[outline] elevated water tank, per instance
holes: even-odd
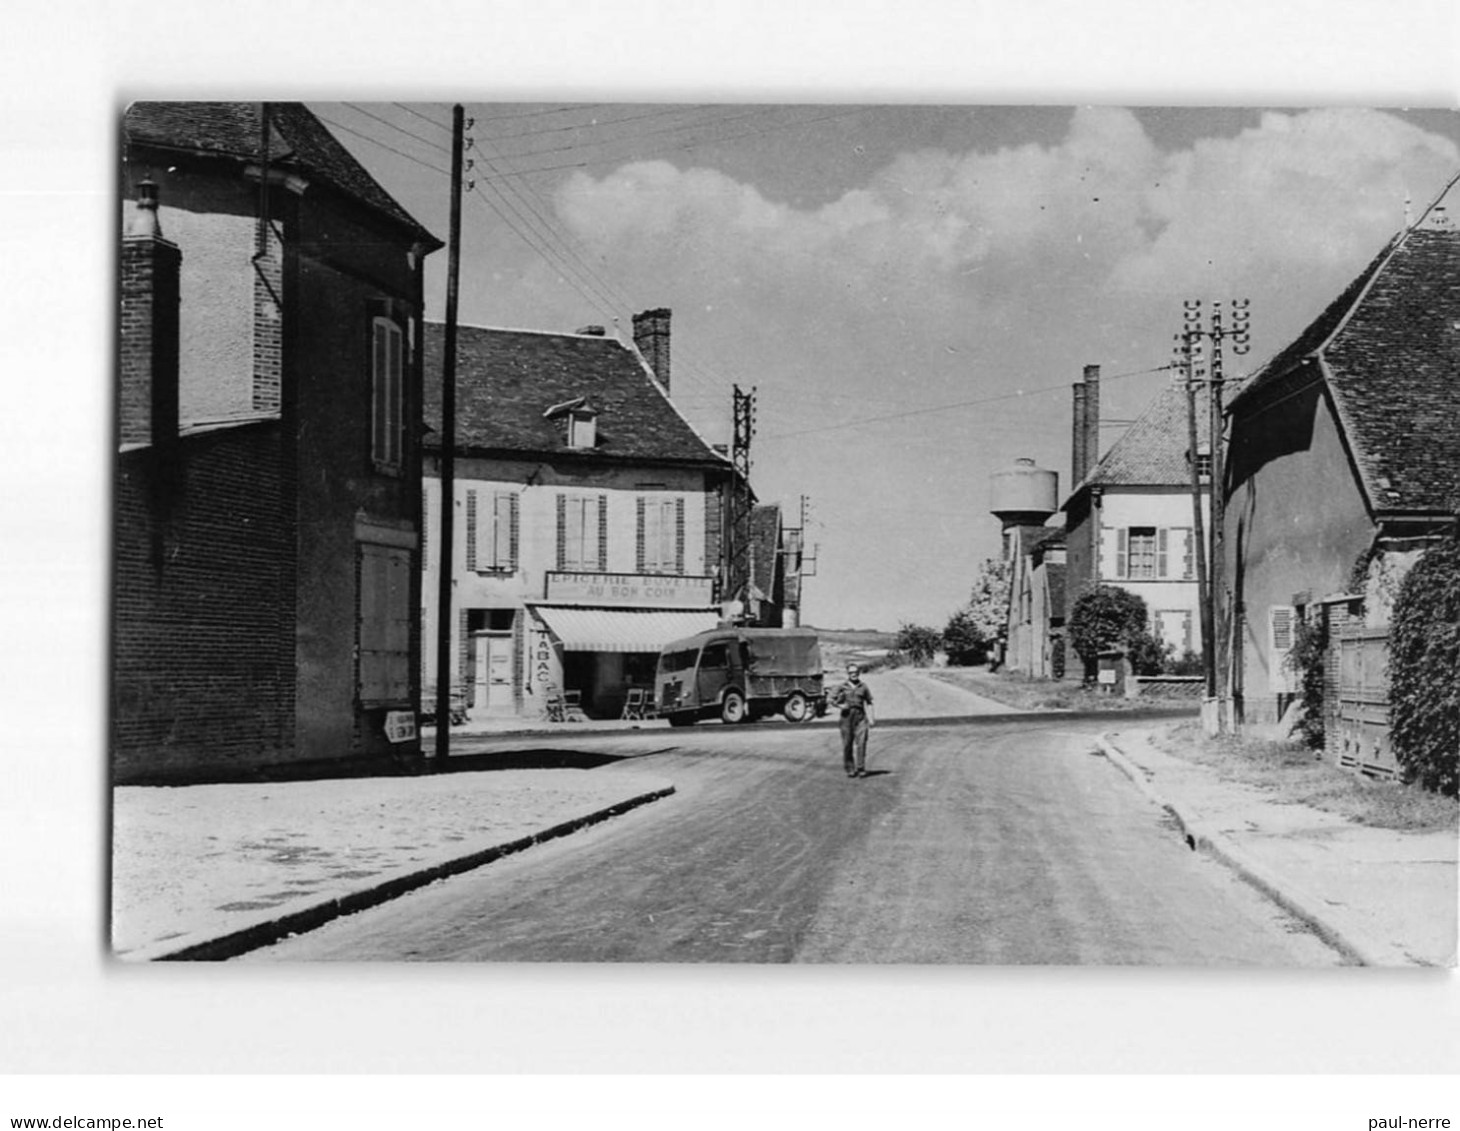
[[[1042,526],[1058,509],[1058,472],[1037,467],[1031,458],[1018,458],[1013,465],[995,472],[991,475],[991,512],[999,518],[1005,530],[1017,525]]]

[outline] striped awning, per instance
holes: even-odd
[[[657,652],[666,643],[717,627],[721,619],[716,611],[690,610],[651,610],[590,608],[537,605],[534,610],[568,651],[640,653]]]

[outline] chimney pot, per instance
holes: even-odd
[[[161,238],[162,234],[158,210],[158,194],[156,182],[145,178],[137,184],[137,197],[134,203],[134,207],[125,235],[133,237],[148,237]]]

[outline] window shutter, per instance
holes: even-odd
[[[1157,530],[1156,576],[1161,579],[1169,577],[1168,564],[1168,540],[1169,533],[1168,529],[1163,527]]]
[[[645,572],[646,562],[646,499],[641,495],[636,501],[636,572],[641,574]]]
[[[608,499],[607,495],[600,495],[598,499],[597,514],[597,562],[595,568],[600,571],[607,570],[607,509]]]
[[[510,508],[509,562],[508,569],[514,572],[518,569],[520,520],[519,515],[520,505],[519,496],[514,492],[510,497]]]
[[[1269,678],[1269,690],[1275,692],[1287,692],[1293,690],[1294,674],[1287,666],[1287,659],[1294,645],[1295,625],[1295,609],[1290,605],[1276,605],[1269,608],[1269,641],[1270,645]]]
[[[387,407],[388,434],[387,439],[387,462],[393,467],[399,467],[402,461],[403,411],[403,343],[400,328],[392,322],[387,327],[388,402]]]
[[[372,394],[372,430],[371,447],[373,456],[377,461],[384,459],[384,447],[386,404],[385,394],[386,360],[386,346],[383,323],[378,319],[373,319],[371,328],[372,344],[371,388]]]
[[[675,549],[673,568],[673,573],[680,574],[685,573],[684,564],[685,537],[684,498],[679,498],[674,501]]]
[[[1119,528],[1116,533],[1117,537],[1116,566],[1115,576],[1120,579],[1128,578],[1128,528]]]
[[[428,534],[430,523],[429,490],[423,482],[421,494],[421,501],[419,541],[422,565],[423,569],[429,568],[429,548],[431,544],[428,540]]]
[[[465,544],[466,560],[466,570],[475,571],[478,567],[477,532],[478,521],[477,514],[477,494],[475,490],[469,489],[466,494],[466,540]]]
[[[561,572],[565,569],[566,551],[566,497],[560,494],[556,498],[557,553],[556,558],[557,570]]]
[[[1181,548],[1182,568],[1181,576],[1183,580],[1189,580],[1193,578],[1193,555],[1194,549],[1192,536],[1193,532],[1191,528],[1176,528],[1175,533],[1180,536],[1178,540]]]

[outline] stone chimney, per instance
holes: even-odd
[[[1084,403],[1085,425],[1085,465],[1084,474],[1088,475],[1098,464],[1101,458],[1100,445],[1100,365],[1086,365],[1083,371],[1085,390]]]
[[[146,179],[138,184],[138,195],[124,232],[121,260],[118,420],[120,443],[167,447],[177,439],[179,424],[179,320],[181,251],[162,236],[158,212],[157,186]]]
[[[669,391],[671,382],[670,341],[670,327],[671,311],[666,308],[658,308],[633,315],[633,335],[636,348],[649,366],[662,386]]]

